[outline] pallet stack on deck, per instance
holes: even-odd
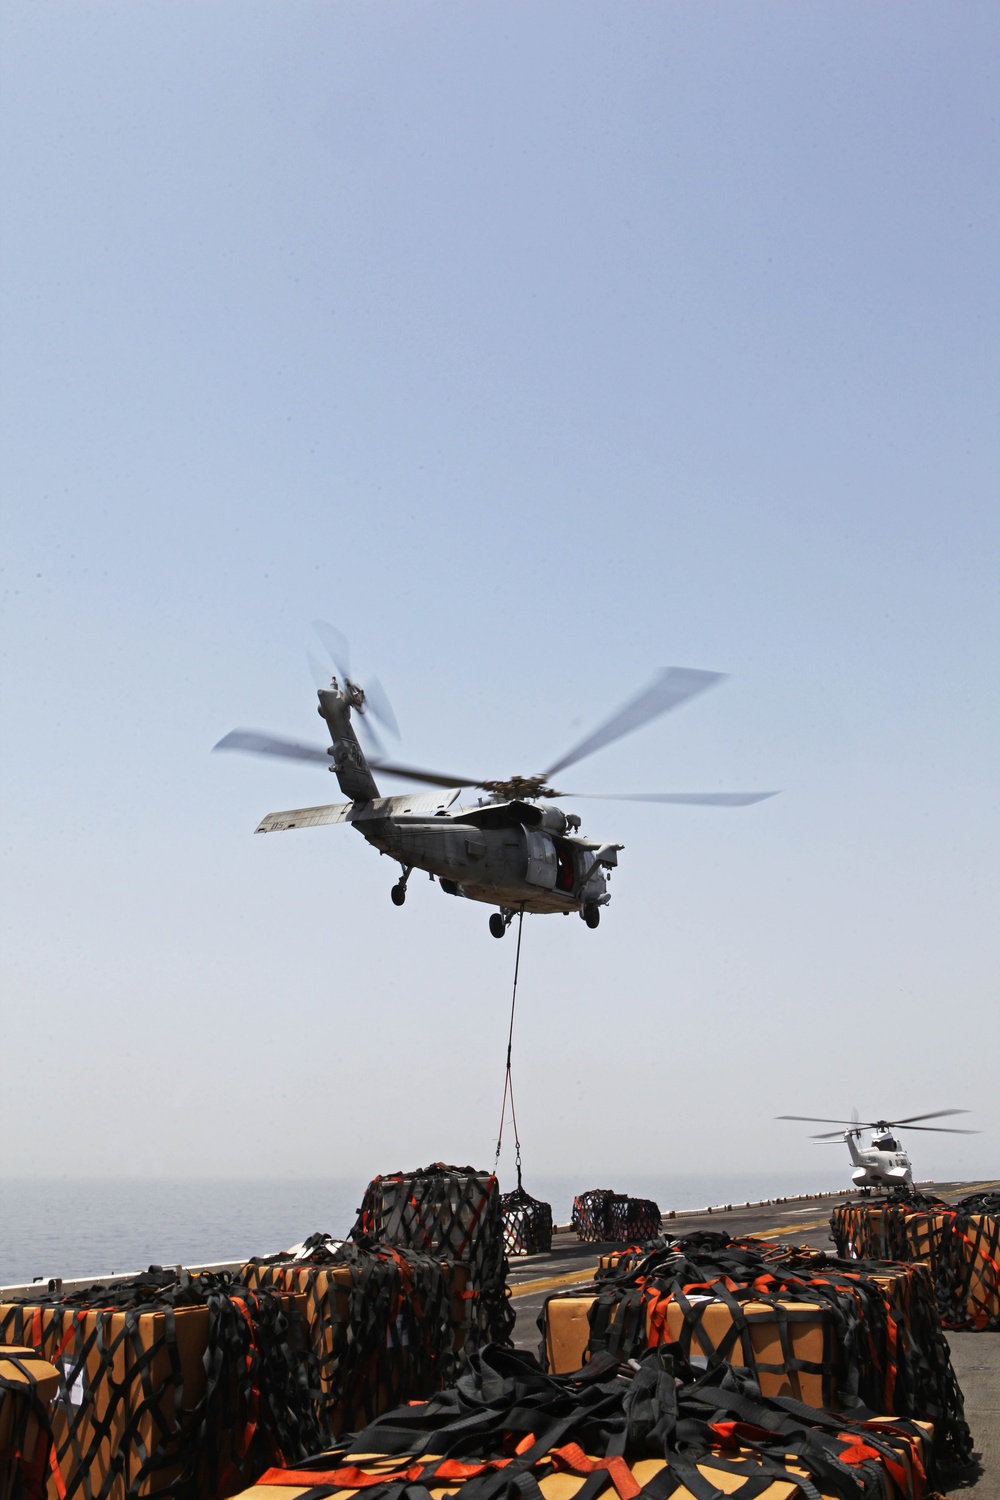
[[[933,1200],[880,1200],[847,1204],[834,1209],[831,1218],[831,1232],[841,1255],[862,1259],[885,1259],[927,1265],[933,1281],[941,1320],[946,1328],[1000,1331],[1000,1195],[979,1194],[952,1206]]]
[[[663,1500],[720,1500],[723,1495],[763,1500],[923,1500],[934,1465],[929,1426],[905,1419],[893,1421],[795,1410],[761,1397],[749,1382],[721,1366],[700,1379],[676,1351],[648,1350],[631,1366],[608,1358],[575,1376],[545,1376],[528,1354],[491,1347],[474,1358],[460,1389],[446,1391],[426,1403],[397,1410],[296,1468],[271,1470],[242,1500],[354,1500],[396,1500],[402,1495],[488,1500],[514,1495],[554,1500]]]
[[[605,1354],[622,1361],[639,1357],[647,1348],[676,1344],[692,1365],[710,1371],[726,1365],[749,1369],[763,1395],[846,1412],[861,1404],[869,1411],[932,1421],[939,1452],[961,1462],[969,1457],[970,1439],[947,1346],[938,1324],[930,1285],[923,1272],[904,1267],[861,1266],[816,1252],[797,1252],[732,1240],[725,1234],[701,1233],[624,1253],[594,1283],[550,1296],[541,1314],[542,1358],[551,1372],[568,1373]]]

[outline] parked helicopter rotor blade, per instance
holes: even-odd
[[[441,773],[404,766],[382,760],[369,757],[368,764],[373,770],[410,780],[447,788],[475,787],[482,784],[474,779],[457,776],[449,776]]]
[[[961,1109],[948,1109],[890,1121],[889,1123],[893,1125],[908,1125],[916,1121],[955,1115],[961,1113],[967,1113],[971,1111]]]
[[[674,708],[722,680],[726,674],[676,667],[664,669],[651,685],[632,699],[583,740],[569,750],[545,771],[546,779]]]
[[[928,1126],[913,1124],[907,1124],[905,1128],[908,1134],[912,1130],[942,1133],[954,1133],[967,1134],[982,1133],[977,1130],[952,1127],[942,1127]]]
[[[258,754],[306,761],[329,765],[330,761],[324,749],[299,742],[268,735],[253,730],[237,729],[227,734],[214,746],[213,750],[238,750]]]
[[[701,806],[738,807],[751,805],[777,795],[776,790],[762,793],[638,793],[632,794],[560,792],[558,796],[591,799]]]
[[[842,1130],[813,1135],[811,1139],[818,1142],[827,1142],[835,1139],[839,1141],[843,1139],[846,1132]]]

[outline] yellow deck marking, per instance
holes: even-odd
[[[597,1270],[596,1265],[581,1271],[576,1271],[551,1277],[522,1282],[511,1286],[511,1297],[515,1298],[549,1290],[564,1286],[593,1280]]]
[[[785,1233],[790,1233],[794,1231],[820,1227],[829,1223],[828,1217],[810,1221],[799,1221],[794,1224],[769,1228],[765,1231],[755,1231],[745,1236],[745,1238],[758,1240],[771,1239]]]

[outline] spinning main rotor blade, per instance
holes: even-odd
[[[916,1130],[928,1132],[969,1134],[980,1133],[979,1131],[950,1127],[939,1127],[915,1125],[907,1125],[907,1131]],[[841,1139],[845,1133],[843,1130],[813,1135],[812,1140],[819,1142],[827,1142],[834,1138]],[[858,1127],[866,1129],[881,1128],[865,1124]]]
[[[970,1112],[963,1109],[948,1109],[896,1120],[860,1121],[855,1113],[853,1120],[842,1120],[823,1117],[805,1117],[794,1115],[785,1115],[774,1118],[803,1121],[813,1123],[832,1123],[868,1129],[883,1126],[891,1126],[912,1125],[912,1122],[933,1118],[937,1118]],[[923,1127],[913,1126],[913,1128],[946,1129],[948,1127]],[[975,1131],[967,1133],[980,1133]]]
[[[793,1120],[814,1123],[830,1123],[851,1126],[859,1125],[861,1122],[856,1119],[848,1120],[836,1119],[824,1117],[806,1117],[794,1115],[783,1115],[774,1118],[784,1120]]]
[[[384,772],[401,778],[447,788],[473,787],[481,785],[478,781],[458,776],[449,776],[441,773],[403,766],[368,756],[368,764],[374,770]]]
[[[898,1125],[909,1124],[914,1121],[924,1120],[963,1113],[968,1113],[968,1110],[960,1109],[947,1109],[945,1110],[927,1113],[890,1122],[888,1122],[894,1125]]]
[[[213,750],[239,750],[253,753],[325,764],[331,763],[324,749],[310,745],[268,735],[253,730],[236,729],[225,736],[214,746]]]
[[[264,755],[330,765],[330,758],[324,749],[250,730],[236,729],[225,736],[212,749],[217,750],[237,750]],[[372,768],[406,779],[449,788],[473,786],[479,784],[468,778],[446,776],[440,773],[403,766],[369,757],[368,762]]]
[[[759,793],[640,793],[636,794],[580,793],[558,793],[563,797],[576,797],[592,799],[687,805],[739,807],[751,805],[777,795],[774,791]]]
[[[675,667],[665,669],[650,686],[631,700],[588,736],[567,752],[545,771],[546,779],[618,739],[632,732],[656,717],[677,707],[700,692],[722,680],[726,674]]]

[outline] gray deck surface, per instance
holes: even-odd
[[[980,1500],[1000,1500],[1000,1333],[952,1332],[947,1334],[952,1359],[965,1399],[966,1418],[972,1430],[980,1471],[942,1476],[945,1495]],[[855,1194],[833,1195],[720,1209],[680,1212],[663,1222],[664,1232],[681,1234],[698,1229],[720,1229],[732,1235],[765,1234],[785,1242],[832,1250],[828,1221],[834,1205],[858,1200]],[[617,1247],[615,1243],[581,1243],[570,1230],[555,1231],[551,1254],[512,1259],[509,1278],[516,1317],[514,1343],[537,1354],[540,1341],[537,1321],[546,1297],[553,1291],[566,1288],[595,1267],[598,1255]],[[945,1200],[955,1200],[978,1187],[1000,1187],[1000,1183],[971,1183],[921,1184]]]

